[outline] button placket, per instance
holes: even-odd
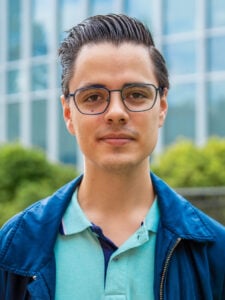
[[[120,300],[126,299],[125,294],[126,294],[127,280],[127,257],[126,257],[122,255],[117,255],[114,253],[109,262],[106,278],[105,285],[105,295],[107,296],[106,300],[115,299],[122,299]],[[114,298],[109,298],[112,297],[112,294]],[[116,297],[121,297],[119,298]]]

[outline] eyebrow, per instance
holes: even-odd
[[[109,89],[106,85],[98,83],[90,83],[84,84],[86,85],[80,87],[79,89],[78,87],[78,90],[82,89],[91,88],[104,88]],[[132,85],[148,84],[150,83],[140,82],[127,82],[129,83],[124,83],[122,87],[120,88],[123,89],[124,87],[128,87]]]
[[[106,85],[101,84],[97,83],[92,83],[88,84],[88,83],[84,85],[77,89],[95,88],[107,88]]]

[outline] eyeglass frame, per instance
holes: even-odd
[[[150,110],[154,107],[157,100],[158,93],[162,92],[164,89],[164,87],[158,86],[160,87],[156,87],[154,84],[150,83],[130,83],[132,84],[127,84],[122,87],[122,89],[111,89],[111,90],[104,86],[100,85],[92,85],[83,87],[76,89],[73,93],[69,93],[67,96],[67,100],[69,97],[73,97],[73,100],[75,105],[77,109],[81,114],[88,115],[99,115],[105,113],[108,108],[110,104],[111,100],[111,92],[120,92],[120,94],[123,104],[128,111],[133,112],[142,112]],[[107,91],[109,96],[107,100],[108,103],[107,104],[105,108],[102,112],[94,113],[85,113],[81,111],[75,99],[76,93],[83,90],[88,90],[93,88],[94,89],[98,89]],[[127,105],[125,102],[125,98],[123,97],[123,93],[122,93],[125,88],[131,87],[133,86],[152,86],[155,90],[155,98],[151,107],[147,109],[141,110],[131,110]]]

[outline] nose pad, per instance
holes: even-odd
[[[113,122],[122,124],[127,122],[128,117],[128,113],[126,108],[121,97],[121,93],[118,91],[113,91],[113,94],[111,91],[110,98],[110,102],[107,109],[105,114],[105,118],[107,121],[112,123]]]

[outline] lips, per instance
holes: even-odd
[[[99,140],[108,144],[116,146],[121,146],[126,144],[129,143],[134,140],[134,136],[129,134],[121,133],[110,133],[105,135],[104,135],[99,138]]]

